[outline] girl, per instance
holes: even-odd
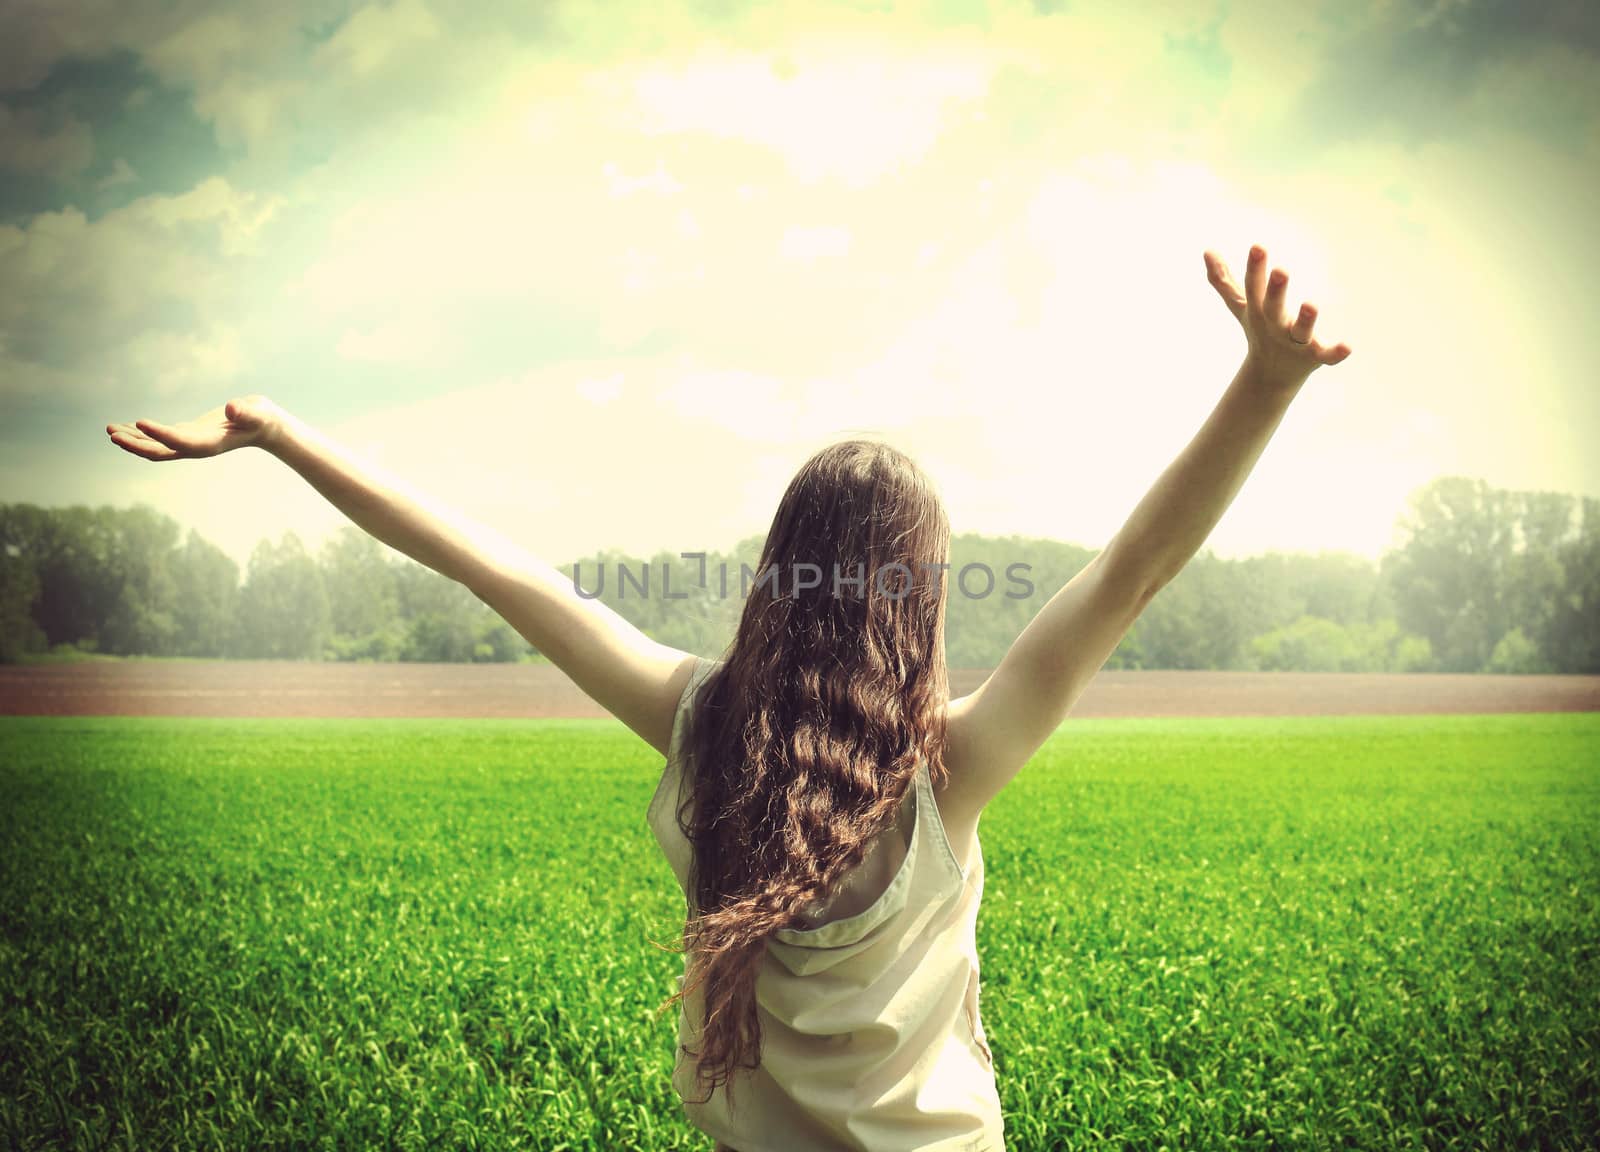
[[[949,701],[943,643],[950,525],[932,484],[909,458],[886,444],[854,439],[827,447],[804,464],[781,499],[731,648],[715,663],[654,641],[544,563],[405,490],[262,396],[241,397],[186,424],[110,424],[106,429],[117,446],[149,460],[197,459],[253,444],[280,458],[369,534],[471,589],[586,691],[667,759],[646,818],[686,897],[685,972],[672,999],[680,1005],[675,1083],[690,1121],[730,1152],[798,1152],[813,1149],[1004,1149],[1000,1101],[979,1008],[975,922],[984,883],[979,817],[1051,733],[1157,591],[1184,567],[1228,507],[1308,376],[1351,352],[1313,339],[1316,308],[1305,303],[1291,324],[1284,313],[1287,275],[1252,247],[1242,289],[1217,254],[1204,253],[1209,280],[1247,335],[1245,360],[1209,418],[1104,549],[1041,608],[988,679],[971,695]]]

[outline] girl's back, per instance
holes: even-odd
[[[722,1088],[699,1104],[686,1049],[697,1047],[704,1002],[692,994],[682,1001],[674,1085],[685,1100],[685,1114],[698,1128],[740,1152],[822,1149],[1002,1149],[1003,1129],[994,1069],[981,1022],[975,924],[983,886],[983,860],[974,836],[970,868],[964,873],[945,831],[925,764],[904,801],[898,821],[876,840],[862,863],[826,904],[813,907],[810,929],[781,929],[770,942],[755,986],[762,1034],[760,1066],[736,1079],[732,1104]],[[665,768],[647,816],[658,843],[687,895],[691,846],[675,819],[685,774],[681,723],[714,662],[699,660],[681,699]]]

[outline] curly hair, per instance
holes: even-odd
[[[804,928],[895,817],[922,761],[942,785],[948,681],[943,637],[950,535],[947,514],[930,480],[908,456],[883,442],[852,438],[821,449],[798,470],[777,508],[734,639],[719,669],[707,678],[684,722],[685,789],[675,818],[693,848],[681,951],[687,953],[685,981],[663,1010],[703,988],[705,1011],[699,1050],[683,1049],[694,1060],[704,1103],[720,1084],[732,1091],[735,1070],[759,1067],[761,1035],[754,984],[770,937],[782,928]]]

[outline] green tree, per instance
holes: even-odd
[[[1363,556],[1332,551],[1297,557],[1297,585],[1304,598],[1304,614],[1329,620],[1347,628],[1365,625],[1377,618],[1374,609],[1379,580],[1376,566]]]
[[[1237,595],[1230,564],[1204,549],[1157,593],[1134,626],[1145,656],[1144,667],[1180,669],[1238,669],[1248,666],[1248,609],[1243,598]]]
[[[329,658],[340,660],[385,660],[398,658],[405,641],[406,627],[400,613],[400,601],[392,549],[352,524],[341,526],[324,544],[318,557],[330,608]]]
[[[0,535],[11,554],[29,559],[38,585],[30,615],[48,646],[68,644],[122,654],[170,654],[176,649],[178,593],[172,574],[173,555],[180,530],[176,522],[141,503],[127,509],[78,505],[49,509],[31,505],[7,505]]]
[[[139,504],[124,510],[105,505],[95,512],[105,547],[107,568],[102,575],[104,591],[97,628],[100,650],[121,655],[142,654],[168,656],[176,654],[179,634],[177,585],[171,567],[182,529],[175,521],[147,505]]]
[[[1567,574],[1561,559],[1564,546],[1575,537],[1579,526],[1579,501],[1572,495],[1550,492],[1513,492],[1516,514],[1517,548],[1508,565],[1504,591],[1508,617],[1531,643],[1543,662],[1549,664],[1559,644],[1558,619]]]
[[[84,505],[47,509],[26,505],[14,508],[13,533],[27,541],[26,548],[33,556],[40,587],[33,615],[49,646],[72,643],[89,649],[98,646],[105,619],[115,610],[116,592],[111,543],[106,520]]]
[[[1509,493],[1489,487],[1483,480],[1444,476],[1414,493],[1399,528],[1404,542],[1385,557],[1384,571],[1393,593],[1402,629],[1427,637],[1441,671],[1477,672],[1487,664],[1496,641],[1513,625],[1505,592],[1515,560],[1517,504]]]
[[[1600,514],[1593,510],[1594,501],[1551,492],[1523,492],[1495,489],[1480,480],[1445,476],[1412,495],[1409,514],[1402,520],[1403,543],[1384,559],[1384,576],[1403,629],[1427,637],[1441,671],[1478,671],[1493,667],[1496,647],[1514,629],[1521,633],[1508,652],[1521,652],[1524,642],[1532,646],[1538,666],[1572,672],[1600,669],[1600,541]]]
[[[238,565],[224,552],[191,529],[182,548],[173,554],[171,571],[179,607],[176,612],[176,651],[180,656],[221,658],[233,651],[233,635],[240,597]]]
[[[409,558],[403,558],[393,569],[404,632],[398,655],[400,660],[422,662],[467,662],[473,660],[484,615],[489,610],[465,586]]]
[[[1364,662],[1364,654],[1348,630],[1334,621],[1306,614],[1290,625],[1255,638],[1252,643],[1257,663],[1263,671],[1343,672],[1357,670]]]
[[[1584,496],[1581,502],[1581,513],[1576,532],[1557,547],[1557,558],[1562,570],[1562,586],[1551,616],[1546,654],[1550,664],[1559,671],[1592,674],[1600,673],[1600,500]]]
[[[1391,666],[1392,672],[1421,673],[1435,671],[1435,663],[1430,642],[1424,637],[1403,633],[1395,646]]]
[[[257,658],[321,660],[330,625],[330,610],[320,571],[296,534],[286,531],[277,546],[263,539],[252,552],[247,579],[239,597],[238,655]]]
[[[44,633],[33,620],[33,607],[39,593],[39,583],[32,556],[0,538],[0,663],[12,663],[29,653],[40,651],[45,645]]]
[[[461,612],[426,612],[411,619],[400,654],[400,660],[419,662],[468,662],[473,660],[476,648],[475,622],[468,613]]]
[[[1548,667],[1536,646],[1523,632],[1521,628],[1513,628],[1498,641],[1493,651],[1489,664],[1489,671],[1497,673],[1522,674],[1546,672]]]
[[[481,620],[472,658],[478,662],[516,662],[531,653],[531,646],[506,622],[490,611]]]

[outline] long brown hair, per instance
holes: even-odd
[[[928,477],[908,456],[886,443],[852,438],[821,449],[799,469],[780,502],[750,586],[736,636],[720,668],[708,677],[684,721],[685,786],[676,819],[693,848],[682,950],[688,954],[684,984],[663,1009],[703,988],[705,1011],[700,1050],[685,1049],[707,1094],[732,1081],[735,1069],[759,1067],[761,1034],[754,983],[770,937],[781,928],[808,928],[804,913],[830,896],[877,836],[891,825],[922,761],[941,785],[948,685],[943,636],[950,534],[946,511]]]

